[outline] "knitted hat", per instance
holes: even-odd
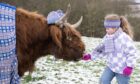
[[[55,24],[64,14],[62,10],[56,10],[58,11],[53,11],[48,14],[47,19],[48,24]]]
[[[107,28],[120,28],[121,21],[119,20],[104,20],[104,27]]]

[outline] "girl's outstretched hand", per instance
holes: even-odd
[[[123,74],[127,76],[130,76],[132,72],[133,68],[131,67],[127,67],[123,70]]]
[[[91,60],[91,55],[89,54],[84,54],[82,58],[82,60],[86,60],[84,61],[88,60]]]

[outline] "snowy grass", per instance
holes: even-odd
[[[22,84],[99,84],[99,80],[102,73],[105,67],[105,62],[104,60],[90,61],[84,61],[82,60],[78,62],[68,62],[61,60],[59,60],[55,61],[54,57],[50,55],[39,59],[36,63],[36,68],[32,75],[28,75],[28,72],[21,80]],[[94,48],[100,43],[101,39],[97,38],[86,37],[82,37],[83,41],[85,42],[86,48],[86,52],[91,52],[93,48]],[[130,84],[140,84],[140,62],[139,59],[135,68],[134,72],[131,77]],[[139,52],[140,50],[140,44],[139,42],[135,42],[136,45],[138,49]],[[116,82],[116,79],[113,79],[112,83],[114,84],[118,84]]]

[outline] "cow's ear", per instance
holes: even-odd
[[[50,36],[51,36],[54,43],[60,48],[62,48],[62,41],[61,43],[62,39],[62,33],[60,29],[61,28],[59,28],[56,26],[51,26],[49,27],[50,29]]]

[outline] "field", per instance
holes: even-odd
[[[99,59],[95,61],[84,61],[82,60],[78,62],[67,62],[60,59],[61,60],[56,59],[52,56],[50,55],[39,59],[36,63],[36,68],[32,75],[28,75],[28,72],[21,80],[21,84],[99,84],[99,80],[102,73],[105,67],[105,60],[101,59]],[[94,48],[100,43],[101,39],[97,38],[87,37],[82,37],[83,41],[85,42],[86,48],[86,52],[91,52],[93,48]],[[140,60],[140,56],[139,58],[136,65],[135,69],[131,77],[130,84],[140,84]],[[140,48],[140,44],[139,42],[135,42],[136,45],[138,50],[138,57],[140,54],[139,55]],[[113,79],[112,84],[117,84],[116,81],[116,79]]]

